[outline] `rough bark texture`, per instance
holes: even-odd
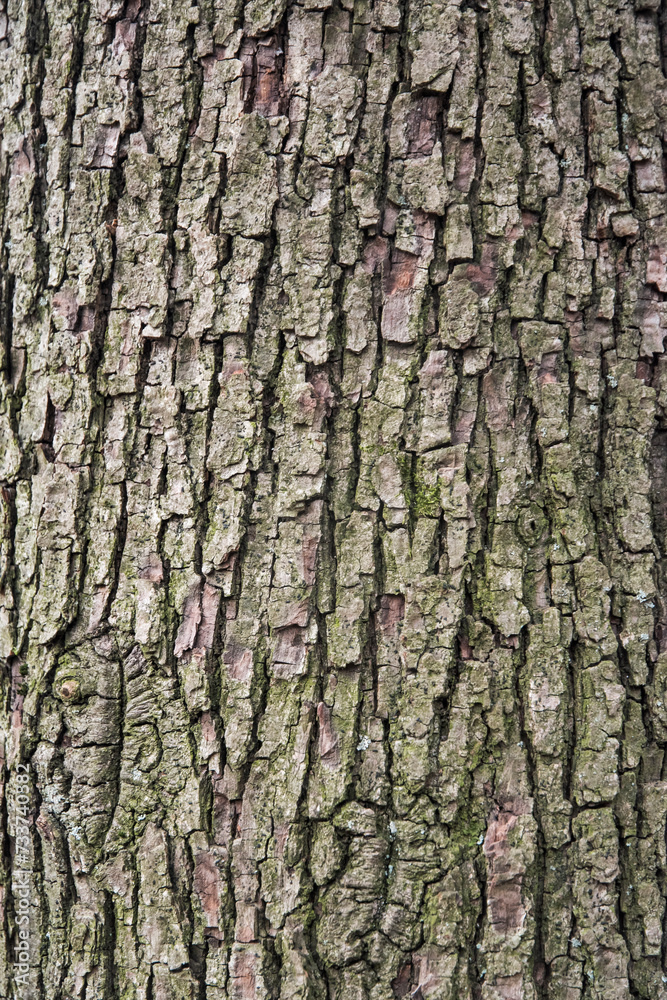
[[[667,356],[667,205],[663,151],[667,122],[667,9],[657,0],[198,0],[7,0],[1,16],[0,597],[5,795],[0,996],[88,1000],[612,1000],[665,998],[667,760]],[[30,766],[32,915],[30,986],[17,982],[16,796],[18,764]]]

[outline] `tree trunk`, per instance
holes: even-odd
[[[8,0],[0,21],[1,166],[0,629],[4,771],[1,996],[61,1000],[660,1000],[666,998],[667,566],[667,204],[662,146],[667,135],[667,8],[657,0],[248,0]]]

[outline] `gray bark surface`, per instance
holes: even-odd
[[[667,8],[657,0],[33,0],[3,0],[0,30],[0,669],[3,770],[0,997],[61,1000],[667,1000],[667,618],[665,581],[667,541],[667,209],[664,150],[667,133]],[[29,935],[21,937],[24,880],[30,882]],[[17,957],[29,941],[28,972]]]

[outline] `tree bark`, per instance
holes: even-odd
[[[195,0],[8,0],[0,19],[0,238],[0,628],[3,770],[0,996],[86,1000],[666,1000],[667,628],[665,578],[667,543],[667,207],[663,147],[667,132],[667,8],[657,0]]]

